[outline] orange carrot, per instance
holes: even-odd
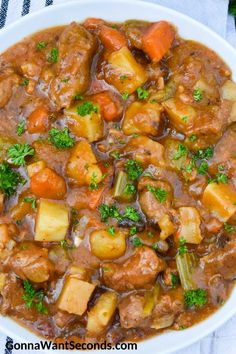
[[[88,194],[88,205],[90,209],[95,210],[99,204],[101,198],[104,191],[105,187],[101,187],[97,190],[89,191]]]
[[[30,134],[39,133],[43,133],[46,131],[47,131],[49,120],[49,114],[48,110],[44,107],[40,107],[36,109],[29,115],[28,120],[28,124],[27,129]]]
[[[54,199],[62,199],[66,193],[66,184],[63,178],[59,175],[53,170],[47,167],[32,176],[30,180],[30,189],[31,191],[36,197]]]
[[[86,29],[89,29],[91,30],[98,29],[96,28],[104,24],[104,21],[102,19],[92,18],[87,18],[84,23],[85,24],[83,24]]]
[[[125,37],[121,32],[114,28],[103,25],[101,28],[99,38],[100,36],[100,39],[105,48],[111,51],[116,51],[122,48],[123,47],[127,46],[127,41]]]
[[[175,36],[175,32],[174,29],[168,22],[164,21],[160,21],[150,26],[148,30],[144,33],[142,40],[143,44],[143,48],[144,50],[154,62],[159,62],[162,58],[168,51],[170,49],[173,42]]]
[[[118,117],[119,119],[119,110],[116,104],[112,99],[108,91],[106,91],[93,95],[92,100],[100,106],[100,110],[103,118],[107,121],[112,121],[117,119]]]

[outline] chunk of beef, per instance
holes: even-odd
[[[39,283],[46,281],[49,279],[54,269],[52,262],[48,258],[48,250],[44,248],[40,248],[36,246],[32,243],[26,243],[22,249],[16,249],[14,253],[10,258],[7,263],[7,268],[15,272],[22,280],[27,279],[34,282]]]
[[[7,69],[5,72],[0,75],[0,108],[4,107],[8,102],[10,99],[12,95],[14,85],[17,85],[19,82],[19,76],[14,73],[11,69]]]
[[[131,294],[122,299],[120,303],[119,304],[119,311],[120,321],[121,327],[126,328],[140,328],[144,327],[144,328],[150,325],[150,316],[146,316],[144,312],[144,305],[145,299],[144,294],[139,294],[135,293],[137,294]]]
[[[183,309],[183,302],[177,299],[171,298],[171,296],[167,295],[162,295],[160,299],[158,301],[153,311],[152,318],[152,323],[151,327],[157,329],[167,328],[168,327],[172,325],[175,319],[176,315],[180,313]]]
[[[88,88],[89,82],[89,77],[91,61],[96,48],[96,43],[92,34],[88,32],[85,28],[74,22],[64,28],[60,36],[58,45],[59,55],[58,62],[55,66],[56,74],[55,78],[52,80],[50,90],[50,96],[55,103],[58,109],[69,106],[74,96],[78,93],[82,93]]]
[[[164,270],[166,266],[165,262],[156,255],[155,251],[145,246],[136,250],[134,254],[122,263],[118,264],[110,263],[106,263],[106,271],[104,271],[103,276],[104,281],[107,286],[117,291],[125,291],[135,289],[147,288],[151,286],[154,282],[158,273]]]

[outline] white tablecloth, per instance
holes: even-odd
[[[228,15],[228,0],[146,0],[177,10],[190,16],[210,27],[236,47],[236,40],[235,21],[233,17]],[[173,354],[236,354],[236,317],[234,317],[222,327],[202,340],[182,351],[177,352]],[[16,20],[22,15],[26,15],[31,12],[36,11],[45,6],[66,2],[66,0],[2,0],[2,3],[0,11],[0,27],[6,26],[10,23]],[[6,354],[10,353],[5,348],[6,337],[2,334],[0,334],[0,354],[5,353]],[[31,351],[25,351],[23,352],[29,354]],[[13,350],[13,354],[18,353]]]

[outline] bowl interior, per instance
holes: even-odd
[[[170,9],[155,4],[134,0],[82,0],[69,2],[59,5],[51,6],[23,18],[4,29],[0,31],[0,52],[29,35],[44,28],[70,23],[72,21],[81,21],[88,17],[100,17],[109,21],[123,21],[127,19],[140,19],[154,21],[164,19],[171,22],[176,25],[181,36],[187,39],[193,39],[203,43],[217,52],[225,61],[230,67],[233,73],[233,78],[236,79],[236,50],[219,36],[201,24],[186,16]],[[229,299],[223,307],[206,320],[188,329],[181,331],[170,331],[139,343],[137,353],[140,354],[152,353],[165,354],[181,349],[189,345],[207,335],[228,320],[236,311],[236,288]],[[19,341],[28,342],[38,342],[40,338],[17,324],[9,318],[0,317],[0,331],[9,335]],[[53,354],[62,352],[53,350]],[[89,351],[95,353],[97,351]]]

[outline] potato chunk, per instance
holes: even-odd
[[[158,134],[160,119],[160,115],[163,110],[163,108],[158,104],[147,103],[145,104],[141,102],[135,102],[130,105],[126,111],[122,127],[123,130],[126,135],[137,134],[157,135]]]
[[[39,205],[36,219],[35,236],[35,241],[60,241],[64,239],[66,235],[69,225],[69,211],[68,207],[64,204],[49,200],[41,199]]]
[[[232,101],[236,101],[236,85],[233,81],[229,80],[227,80],[224,84],[221,89],[221,94],[223,99],[226,99]]]
[[[77,181],[79,186],[88,185],[93,181],[97,182],[95,183],[100,183],[102,179],[102,170],[98,167],[96,158],[89,143],[86,141],[79,141],[75,146],[68,161],[66,168],[66,172],[69,177]]]
[[[109,66],[108,64],[108,69],[106,73],[106,79],[110,84],[115,86],[120,93],[125,93],[125,92],[130,94],[134,92],[137,88],[141,86],[145,83],[147,79],[147,75],[145,71],[142,66],[138,63],[136,61],[129,49],[126,47],[122,47],[121,49],[110,54],[108,60]],[[122,75],[126,79],[121,80]]]
[[[200,227],[201,221],[199,213],[196,208],[192,207],[181,207],[180,209],[179,207],[180,219],[180,227],[177,233],[177,237],[179,238],[183,237],[186,241],[187,243],[198,244],[202,241],[202,237]]]
[[[104,230],[97,230],[93,232],[92,232],[90,236],[90,242],[91,250],[94,255],[100,259],[113,259],[118,258],[124,254],[126,249],[126,240],[125,233],[118,230],[116,230],[114,235],[111,235],[108,231]]]
[[[173,98],[172,98],[162,103],[165,109],[170,118],[171,122],[175,128],[181,132],[186,133],[186,130],[190,129],[192,126],[197,115],[194,109],[194,108],[189,105],[184,104],[183,102],[177,99]]]
[[[71,130],[76,136],[81,137],[87,138],[89,142],[93,142],[98,140],[102,138],[103,136],[103,123],[100,112],[99,111],[95,112],[93,111],[83,116],[79,115],[77,111],[77,106],[73,106],[65,110],[65,115],[69,118],[69,122],[68,125]],[[85,104],[90,102],[85,102],[81,104]]]
[[[71,313],[78,315],[82,315],[86,311],[88,302],[95,288],[95,285],[85,281],[79,279],[72,275],[67,278],[65,282],[57,304],[59,309]]]
[[[109,324],[111,321],[115,312],[117,305],[118,298],[115,292],[104,292],[99,298],[94,306],[88,314],[87,329],[89,333],[98,335],[98,334],[102,333]]]
[[[46,165],[45,161],[41,160],[39,161],[38,161],[27,166],[27,171],[30,178],[35,174],[44,169],[45,167],[46,169]]]
[[[222,221],[226,222],[236,211],[236,191],[229,185],[224,184],[210,183],[204,191],[202,201],[205,207],[207,208],[214,214]]]

